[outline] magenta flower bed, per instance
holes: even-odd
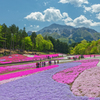
[[[38,72],[42,71],[53,68],[58,67],[58,65],[53,65],[49,66],[36,69],[29,70],[20,72],[12,73],[10,74],[0,75],[0,81],[12,78],[26,75]]]
[[[55,74],[54,74],[52,78],[56,81],[62,83],[70,84],[70,83],[74,82],[74,81],[79,74],[85,70],[93,67],[97,67],[96,66],[99,61],[98,59],[92,59],[88,60],[80,60],[75,62],[81,62],[82,64],[78,66],[76,66],[72,68],[67,69],[59,72]]]
[[[90,57],[90,55],[84,55],[83,54],[84,58]],[[75,55],[75,57],[80,58],[78,57],[82,55]],[[91,54],[91,57],[94,57],[94,54]],[[96,57],[100,56],[100,55],[95,55],[95,57]]]
[[[23,70],[27,69],[36,68],[36,63],[31,63],[29,64],[17,65],[8,66],[4,67],[5,66],[0,67],[0,73],[6,73],[7,72],[19,70]]]
[[[4,64],[9,63],[16,62],[29,61],[38,60],[43,59],[48,57],[46,56],[53,57],[58,57],[60,55],[58,54],[51,54],[45,55],[41,55],[37,56],[39,55],[34,55],[34,57],[29,57],[18,54],[13,54],[10,56],[0,57],[0,63]]]

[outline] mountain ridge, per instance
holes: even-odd
[[[51,36],[56,39],[58,39],[63,42],[67,42],[69,44],[82,41],[84,39],[88,41],[91,41],[100,39],[100,33],[99,33],[95,30],[90,28],[82,27],[75,28],[75,27],[64,25],[62,25],[54,23],[55,24],[48,25],[50,26],[45,27],[42,29],[36,32],[36,34],[41,34],[43,37],[47,35],[47,36]]]

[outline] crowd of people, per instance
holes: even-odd
[[[36,63],[36,68],[46,67],[44,66],[46,66],[46,62],[40,62],[42,61]],[[54,64],[58,63],[57,64],[59,63],[59,60],[55,61],[57,60],[54,60]],[[48,65],[51,65],[52,63],[51,59],[49,62],[48,60]]]

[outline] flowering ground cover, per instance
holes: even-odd
[[[72,68],[67,69],[59,72],[52,76],[54,77],[52,77],[55,81],[63,83],[70,84],[73,82],[74,82],[74,81],[79,74],[85,70],[93,67],[97,67],[96,66],[99,61],[99,59],[91,59],[87,60],[80,60],[75,62],[81,62],[82,64],[78,66],[76,66]]]
[[[29,69],[27,70],[34,68],[32,69],[36,69],[36,63],[29,63],[31,64],[26,64],[16,65],[8,66],[4,66],[0,67],[0,73],[1,75],[9,72],[19,71]],[[45,66],[48,66],[49,65],[49,61],[45,61]],[[55,61],[51,60],[51,64],[54,64],[54,62]],[[41,62],[41,67],[43,67],[42,64]],[[60,59],[62,59],[61,57]],[[57,61],[56,62],[57,64]]]
[[[40,60],[45,59],[48,57],[46,56],[53,57],[58,57],[60,55],[58,54],[54,54],[40,55],[34,55],[33,57],[29,57],[19,54],[11,54],[13,55],[9,56],[0,57],[0,63],[3,64],[15,62],[29,61],[34,61],[32,60],[36,61],[34,60],[39,60],[42,59]]]
[[[4,84],[0,85],[0,90],[4,92],[1,92],[0,95],[0,100],[89,100],[88,97],[84,96],[76,96],[71,92],[70,87],[69,85],[60,83],[57,82],[52,79],[52,75],[53,75],[58,72],[67,68],[69,68],[80,65],[82,63],[78,62],[79,63],[75,62],[71,62],[73,63],[69,63],[59,64],[59,67],[56,67],[42,72],[31,75],[14,81]]]
[[[94,57],[94,54],[90,54],[92,55],[83,55],[85,59],[86,58]],[[78,57],[82,55],[75,55],[75,57],[80,58]],[[100,55],[95,55],[95,57],[99,57]]]
[[[36,63],[32,63],[28,64],[18,65],[7,66],[4,66],[0,67],[0,74],[3,73],[11,72],[14,71],[19,70],[23,70],[27,69],[36,68]]]
[[[92,97],[100,97],[100,67],[93,67],[95,68],[88,69],[81,73],[78,78],[77,77],[73,84],[71,88],[72,92],[76,95],[81,96],[79,95],[83,96],[81,95],[85,96]]]
[[[72,58],[75,57],[80,58],[78,57],[82,55],[71,55],[73,56],[63,57],[67,59],[70,57],[70,59],[74,59]],[[90,54],[92,55],[83,55],[85,59],[86,58],[94,57],[94,54]],[[100,55],[95,55],[95,57],[99,57]]]
[[[43,67],[35,69],[28,70],[19,72],[12,73],[8,74],[0,75],[0,81],[7,79],[8,79],[12,78],[26,75],[38,72],[42,71],[53,68],[58,67],[58,65],[50,65],[52,66]]]
[[[13,54],[9,56],[0,57],[0,63],[5,64],[6,63],[19,62],[23,61],[25,59],[29,57],[18,54]],[[2,60],[3,58],[3,62]]]
[[[43,67],[41,68],[28,71],[18,72],[19,73],[4,75],[0,76],[0,79],[3,80],[15,77],[26,75],[37,72],[40,72],[41,73],[37,73],[18,80],[15,80],[15,81],[0,85],[0,90],[4,92],[2,93],[0,93],[0,100],[22,100],[26,99],[27,100],[92,100],[93,98],[88,98],[87,95],[81,96],[76,96],[76,94],[74,95],[70,89],[70,85],[67,84],[73,83],[73,79],[74,81],[76,77],[85,70],[88,69],[93,68],[97,68],[95,67],[99,60],[97,59],[91,59],[89,60],[81,60],[69,63],[59,64],[59,67],[55,65],[52,65],[52,67],[48,66],[49,67]],[[58,81],[60,82],[53,81],[55,80],[53,79],[52,79],[56,74],[56,77],[59,72],[63,72],[65,73],[60,73],[60,77]],[[67,80],[69,81],[61,80],[61,77],[65,79],[66,79],[66,74],[67,75],[69,76],[69,78],[67,77]],[[99,96],[98,98],[94,98],[94,99],[95,100],[100,100]],[[66,84],[61,84],[63,83],[68,83]],[[39,71],[43,71],[44,72],[41,72]],[[48,68],[50,70],[47,70]],[[45,71],[42,70],[46,70],[47,71]],[[71,79],[72,77],[72,81]],[[94,91],[96,91],[95,89]],[[53,69],[50,69],[51,68]],[[10,92],[7,92],[8,91]]]

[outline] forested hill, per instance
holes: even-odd
[[[100,33],[99,33],[96,31],[92,29],[83,27],[79,28],[75,28],[71,26],[63,25],[55,24],[53,24],[49,26],[44,28],[37,32],[37,34],[42,34],[42,36],[47,36],[45,35],[50,36],[51,36],[55,38],[56,39],[58,39],[63,42],[67,42],[69,44],[82,41],[84,39],[88,41],[96,40],[100,39]]]

